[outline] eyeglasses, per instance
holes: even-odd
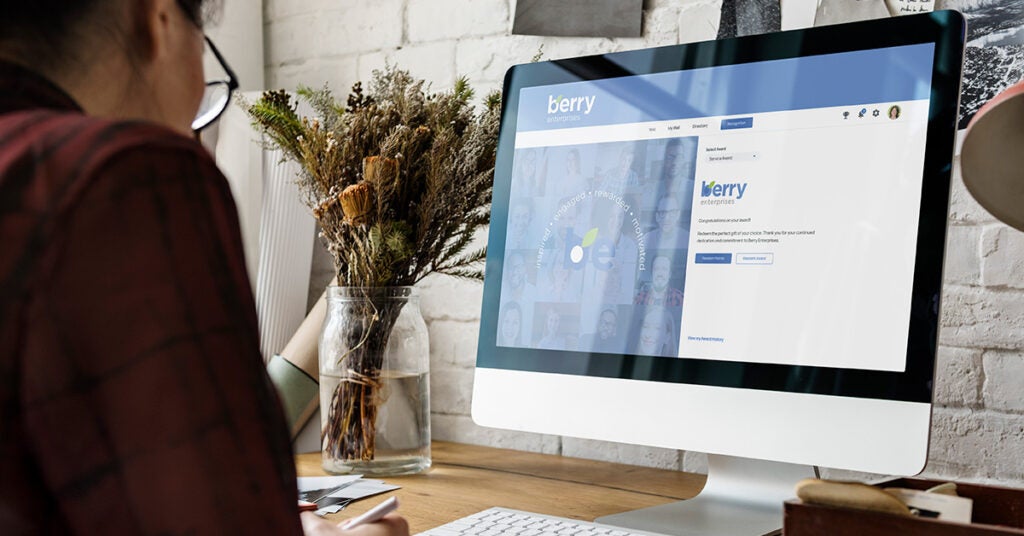
[[[228,106],[232,92],[240,86],[234,73],[209,37],[204,34],[204,38],[206,45],[214,56],[227,76],[227,80],[219,80],[207,81],[204,93],[198,112],[191,125],[193,131],[198,132],[205,128],[218,119]]]

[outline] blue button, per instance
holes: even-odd
[[[695,256],[695,264],[731,264],[732,260],[732,253],[697,253]]]
[[[721,123],[721,130],[748,128],[752,128],[753,124],[753,117],[745,117],[741,118],[722,119]]]

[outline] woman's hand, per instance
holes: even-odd
[[[406,520],[399,515],[392,513],[375,522],[364,524],[349,530],[342,530],[339,525],[330,522],[310,512],[303,512],[300,516],[305,536],[409,536],[409,526]]]

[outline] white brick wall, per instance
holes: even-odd
[[[1024,413],[1024,396],[1021,396],[1021,387],[1024,383],[1024,353],[1012,352],[988,351],[983,356],[983,369],[984,379],[982,390],[984,406],[989,409],[1017,413]]]
[[[1024,248],[1024,234],[1000,224],[983,227],[982,234],[981,264],[982,282],[985,286],[994,287],[1005,287],[1018,290],[1024,289],[1024,256],[1020,255]]]
[[[405,20],[408,43],[415,44],[446,40],[454,40],[470,37],[505,33],[509,26],[509,3],[505,0],[408,0]]]
[[[936,373],[936,382],[934,396],[936,404],[949,407],[957,407],[977,409],[982,406],[981,388],[983,371],[982,366],[982,350],[967,348],[958,348],[945,346],[940,348],[937,356]]]
[[[515,0],[264,0],[266,74],[269,86],[291,88],[300,83],[316,86],[328,82],[343,97],[351,84],[391,61],[432,82],[437,90],[449,87],[458,75],[467,75],[480,92],[499,88],[507,67],[530,60],[543,44],[544,58],[558,58],[715,38],[721,0],[646,0],[642,39],[552,38],[508,35]],[[997,222],[974,201],[956,176],[952,190],[940,352],[938,358],[932,445],[927,475],[1024,485],[1024,257],[1024,235]],[[469,412],[481,295],[480,285],[435,276],[422,283],[422,310],[430,330],[434,438],[664,467],[703,470],[706,462],[701,455],[552,436],[485,429],[473,425]],[[322,282],[330,273],[329,260],[322,255],[314,272]]]

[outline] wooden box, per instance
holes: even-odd
[[[1006,536],[1011,535],[1024,536],[1024,490],[958,483],[957,488],[958,495],[973,499],[972,523],[966,524],[916,517],[907,517],[890,514],[805,504],[795,499],[784,504],[784,536],[861,536],[865,535],[894,536]],[[925,490],[943,482],[917,479],[898,479],[885,483],[884,487],[898,487]]]

